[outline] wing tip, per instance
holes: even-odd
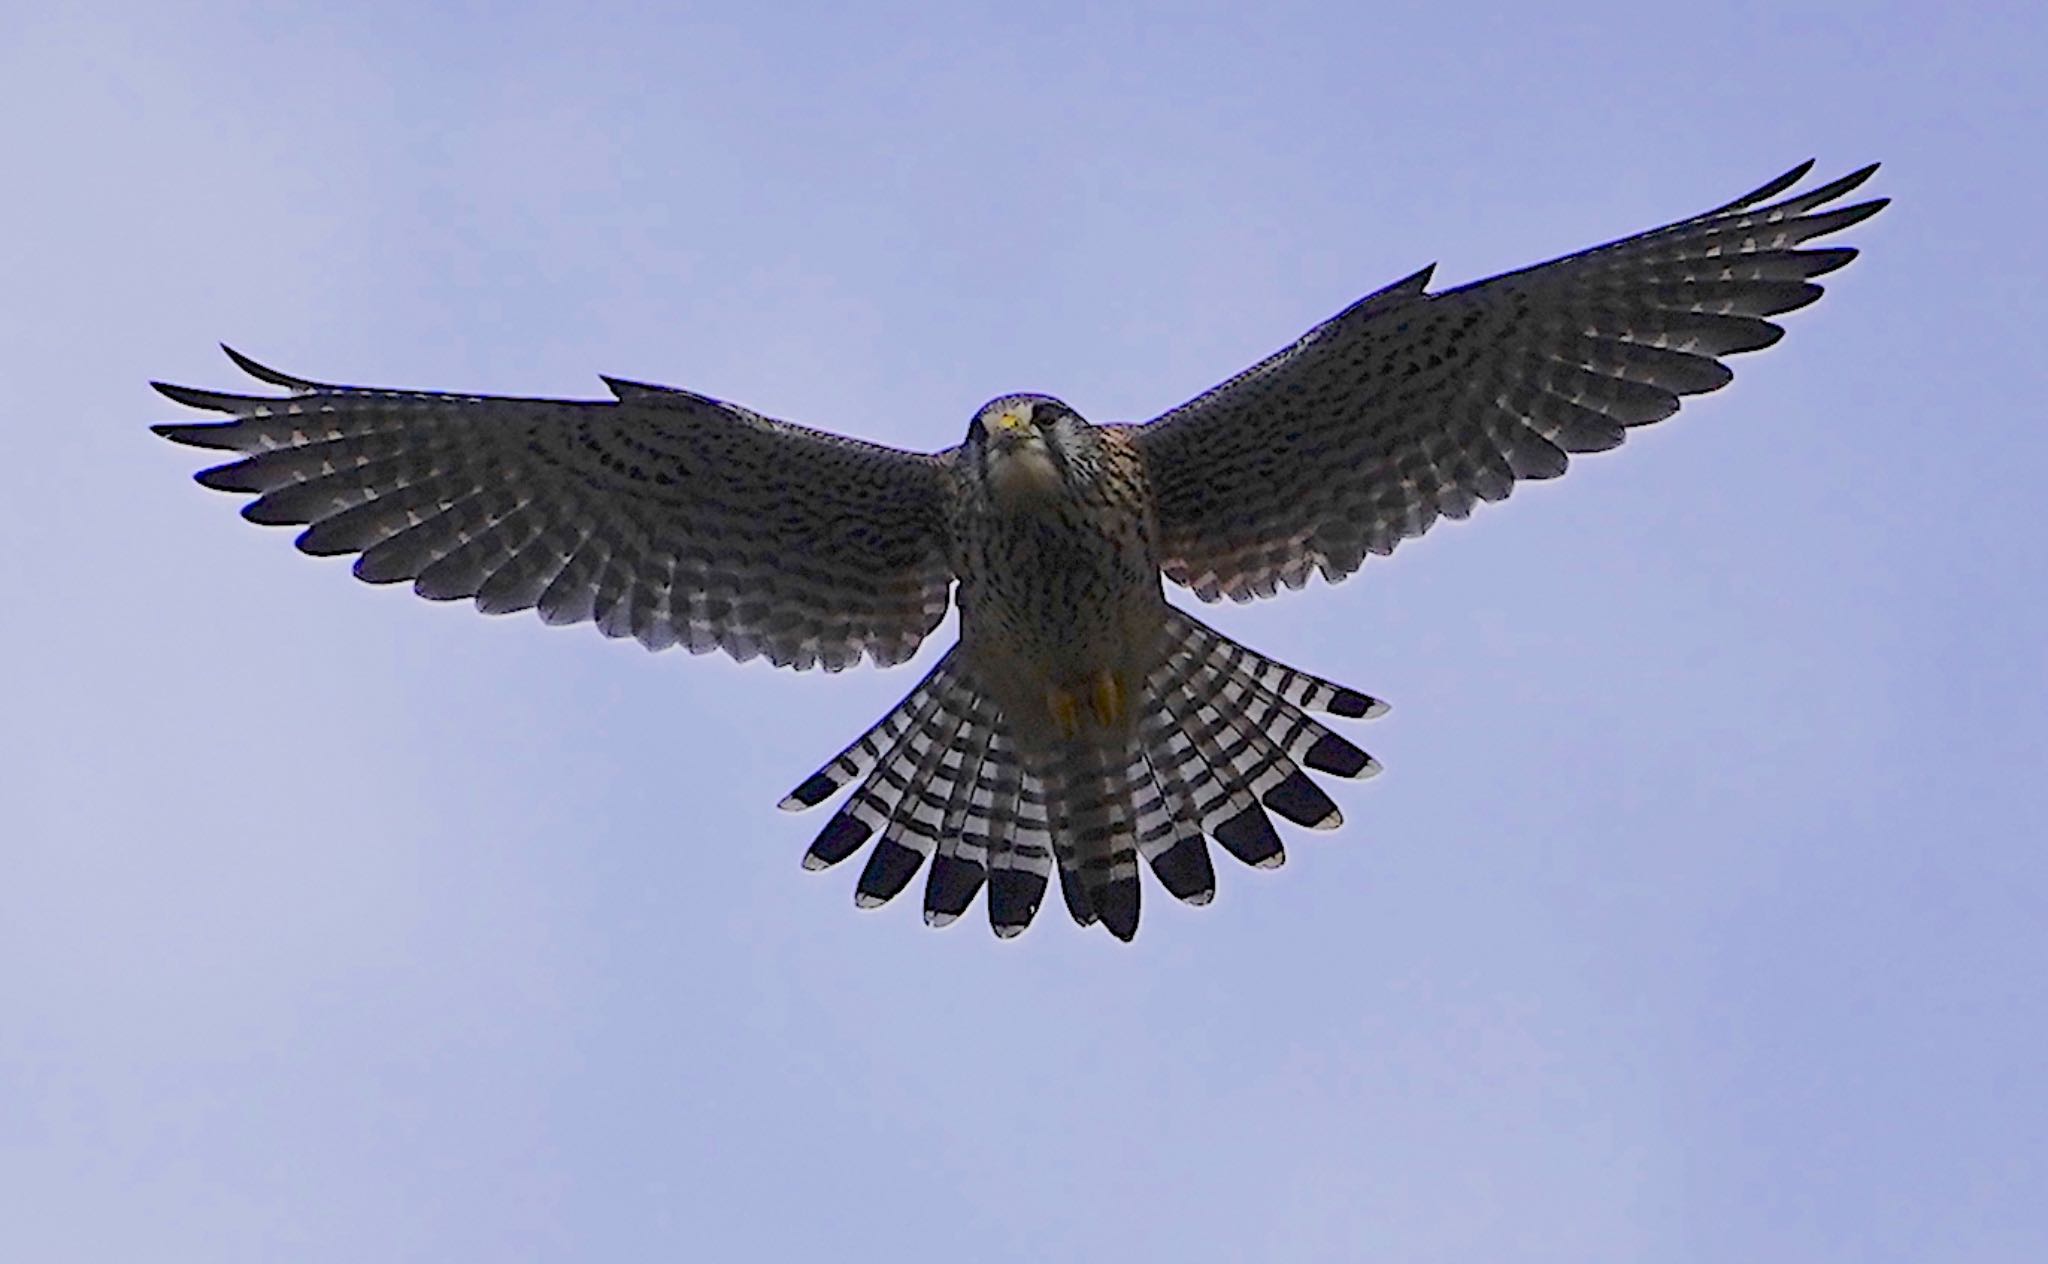
[[[1433,262],[1418,270],[1379,288],[1353,303],[1338,318],[1367,315],[1380,312],[1418,298],[1427,297],[1427,288],[1437,264]],[[1317,331],[1312,330],[1307,337],[1314,337]]]
[[[600,374],[600,379],[617,401],[624,402],[633,398],[652,395],[677,393],[673,389],[654,384],[639,382],[615,376]]]
[[[327,389],[324,384],[287,374],[263,364],[223,342],[218,346],[235,366],[251,377],[269,384],[304,393]]]
[[[1787,192],[1810,175],[1816,164],[1816,159],[1809,157],[1780,175],[1751,191],[1705,214],[1709,216],[1747,209]],[[1862,185],[1880,169],[1882,162],[1870,162],[1814,190],[1799,196],[1817,205],[1834,200]]]
[[[1752,206],[1784,192],[1794,186],[1810,172],[1815,165],[1817,159],[1809,157],[1778,176],[1773,178],[1757,188],[1711,210],[1707,215],[1715,215]]]
[[[216,392],[155,380],[148,383],[151,388],[161,395],[179,404],[208,411],[221,412],[232,411],[223,396]],[[159,433],[163,433],[167,427],[151,426]]]
[[[219,422],[169,423],[152,424],[149,428],[153,434],[180,445],[203,449],[232,451],[241,449],[237,437],[241,427],[238,421]]]

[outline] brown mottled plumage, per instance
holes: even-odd
[[[1770,345],[1783,331],[1767,318],[1810,303],[1854,249],[1800,247],[1875,214],[1883,199],[1823,211],[1866,180],[1874,166],[1772,204],[1808,172],[1805,165],[1707,214],[1552,262],[1431,296],[1427,269],[1373,294],[1248,371],[1143,426],[1095,426],[1047,395],[1002,396],[978,412],[961,446],[926,457],[806,429],[686,392],[607,379],[613,401],[581,402],[351,388],[290,377],[229,352],[242,369],[288,393],[262,398],[159,385],[170,398],[233,416],[230,422],[157,426],[168,439],[243,454],[198,476],[206,486],[256,496],[242,511],[252,522],[301,525],[305,552],[359,554],[356,575],[497,613],[533,608],[548,622],[593,621],[606,634],[800,667],[902,662],[939,621],[957,581],[962,638],[900,704],[783,801],[807,808],[858,782],[805,854],[814,869],[843,860],[875,838],[855,893],[863,906],[886,902],[930,862],[923,905],[932,925],[954,921],[986,884],[991,925],[1007,937],[1029,925],[1056,870],[1070,913],[1128,940],[1138,925],[1140,856],[1177,898],[1204,904],[1215,894],[1208,838],[1250,865],[1279,865],[1285,853],[1267,811],[1309,828],[1335,828],[1339,810],[1307,773],[1368,776],[1378,765],[1308,713],[1364,717],[1384,710],[1374,699],[1265,659],[1165,603],[1162,575],[1208,599],[1264,597],[1319,573],[1333,582],[1434,523],[1564,470],[1568,453],[1601,450],[1730,379],[1721,357]]]

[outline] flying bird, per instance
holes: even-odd
[[[1886,199],[1840,205],[1876,165],[1793,195],[1811,161],[1722,206],[1644,234],[1436,294],[1428,267],[1370,294],[1258,364],[1144,424],[1095,424],[1048,394],[1004,394],[975,412],[962,443],[936,454],[912,453],[783,422],[689,391],[606,378],[610,400],[576,401],[351,387],[291,377],[224,347],[240,369],[285,393],[247,396],[155,383],[166,397],[231,419],[153,427],[173,442],[241,454],[196,476],[205,487],[246,495],[249,521],[304,527],[296,546],[312,555],[356,554],[355,575],[498,614],[533,608],[546,623],[593,622],[604,635],[825,671],[908,660],[958,595],[960,638],[898,705],[783,800],[785,810],[812,808],[853,787],[804,854],[809,869],[838,864],[875,839],[855,889],[862,907],[889,901],[925,868],[924,917],[935,926],[955,921],[981,891],[996,935],[1025,930],[1055,875],[1070,915],[1129,941],[1139,924],[1141,856],[1170,894],[1203,905],[1216,891],[1207,839],[1251,866],[1278,866],[1285,852],[1268,813],[1313,830],[1337,827],[1340,811],[1309,772],[1350,779],[1378,771],[1374,759],[1314,715],[1377,716],[1382,702],[1239,645],[1166,599],[1167,580],[1205,601],[1246,600],[1351,575],[1366,559],[1533,480],[1563,474],[1570,454],[1603,450],[1731,379],[1722,358],[1777,342],[1776,316],[1813,302],[1855,249],[1804,245],[1875,215]]]

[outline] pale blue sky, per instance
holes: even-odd
[[[35,1261],[766,1259],[2034,1260],[2048,1257],[2045,604],[2041,18],[2033,6],[1867,5],[1451,7],[1406,19],[1357,5],[976,7],[413,6],[149,3],[0,18],[0,410],[8,703],[0,712],[0,1256]],[[1335,587],[1210,614],[1226,632],[1394,702],[1362,736],[1388,774],[1335,792],[1350,822],[1335,838],[1296,835],[1278,874],[1223,865],[1213,907],[1149,898],[1135,945],[1076,930],[1054,906],[1021,941],[924,928],[911,901],[857,913],[850,871],[799,871],[816,819],[781,816],[773,801],[908,688],[915,671],[801,675],[637,648],[362,587],[188,480],[204,460],[144,430],[177,415],[144,381],[233,382],[215,339],[316,378],[536,394],[588,394],[600,372],[694,387],[778,416],[933,450],[990,395],[1047,389],[1099,420],[1148,417],[1241,368],[1365,292],[1432,260],[1456,284],[1714,205],[1809,155],[1830,175],[1877,158],[1894,208],[1852,235],[1867,253],[1724,393]]]

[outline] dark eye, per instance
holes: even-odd
[[[1043,402],[1035,405],[1033,409],[1033,422],[1040,429],[1048,428],[1055,424],[1059,419],[1061,411],[1058,406]]]

